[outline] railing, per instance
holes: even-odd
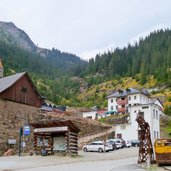
[[[124,105],[128,104],[128,100],[126,99],[124,100],[117,100],[117,104],[120,105]]]

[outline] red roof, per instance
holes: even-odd
[[[102,115],[106,113],[104,112],[107,112],[107,110],[98,110],[97,113],[98,115]]]

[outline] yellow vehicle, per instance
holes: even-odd
[[[154,144],[155,151],[156,161],[157,164],[171,164],[171,139],[157,139]]]

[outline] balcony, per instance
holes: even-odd
[[[118,101],[117,99],[117,104],[120,105],[124,105],[128,104],[128,99],[122,100],[123,99],[119,99]]]
[[[120,113],[125,113],[126,112],[126,108],[119,108],[116,110]]]

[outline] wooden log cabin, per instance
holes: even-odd
[[[30,125],[34,127],[34,149],[36,154],[41,154],[42,147],[43,149],[44,147],[48,154],[60,153],[63,153],[68,156],[77,155],[78,155],[78,134],[80,131],[80,129],[70,120],[57,120],[55,121],[51,121],[39,123],[31,123]]]
[[[23,73],[19,73],[9,76],[0,78],[0,98],[2,99],[11,101],[24,104],[33,106],[41,108],[40,107],[42,106],[43,102],[43,100],[37,90],[31,79],[27,73],[28,72],[21,72]]]

